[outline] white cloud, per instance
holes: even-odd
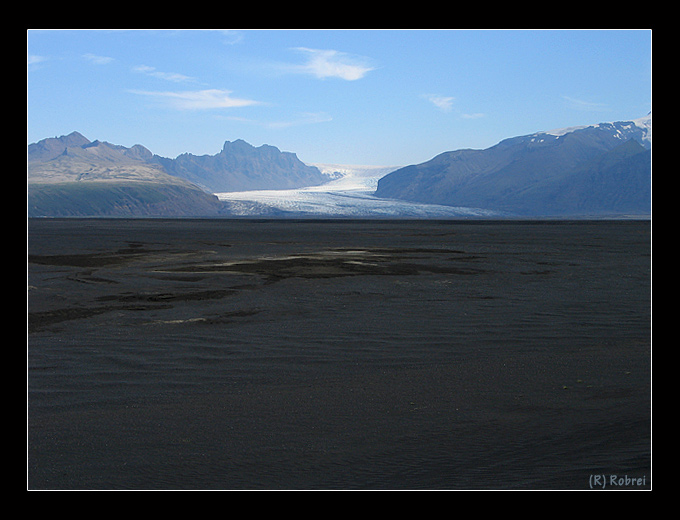
[[[232,92],[228,90],[208,89],[209,90],[169,92],[131,90],[130,92],[141,95],[150,96],[172,108],[183,110],[200,110],[222,108],[230,108],[254,105],[262,103],[253,100],[230,97]]]
[[[445,112],[448,112],[452,110],[453,102],[455,98],[451,97],[443,96],[435,94],[427,94],[423,96],[423,97],[435,105],[439,109]]]
[[[563,99],[567,101],[572,108],[579,110],[600,112],[601,111],[608,111],[609,109],[608,105],[600,103],[591,102],[573,98],[568,96],[562,96]]]
[[[150,76],[174,82],[182,82],[195,81],[194,78],[177,73],[159,71],[152,67],[144,65],[140,65],[132,68],[134,72],[142,73]]]
[[[368,58],[357,56],[334,50],[322,50],[299,47],[294,49],[304,54],[307,59],[306,63],[302,65],[293,65],[286,67],[289,71],[294,72],[312,75],[320,79],[331,78],[338,78],[350,81],[357,80],[363,78],[366,74],[375,69],[369,63]]]
[[[103,65],[108,64],[114,61],[114,58],[105,56],[100,56],[88,53],[83,55],[83,59],[84,58],[94,64],[99,65]]]

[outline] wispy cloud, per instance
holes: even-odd
[[[231,97],[232,91],[216,89],[208,89],[197,91],[150,91],[130,90],[132,93],[151,97],[169,107],[170,108],[181,110],[200,110],[241,107],[260,104],[262,103],[254,100]]]
[[[295,126],[305,125],[332,121],[332,117],[324,112],[305,112],[292,119],[283,121],[274,121],[265,123],[266,128],[276,129],[287,128]]]
[[[453,105],[454,97],[443,96],[436,94],[426,94],[422,96],[436,106],[440,110],[444,112],[451,112]]]
[[[243,40],[243,32],[236,30],[219,30],[223,43],[229,45],[233,45],[239,43]]]
[[[464,119],[476,119],[480,118],[485,117],[485,113],[473,113],[467,114],[469,113],[462,113],[460,117]]]
[[[27,55],[27,65],[29,66],[36,65],[43,62],[48,60],[48,58],[44,56],[36,55]]]
[[[149,66],[145,65],[141,65],[132,68],[132,71],[161,79],[178,83],[185,82],[191,82],[196,80],[191,77],[182,74],[170,72],[165,72],[159,71],[154,67]]]
[[[320,79],[333,78],[337,78],[349,81],[354,81],[362,78],[369,72],[376,69],[371,64],[369,58],[361,56],[353,55],[335,50],[323,50],[300,47],[292,49],[306,56],[306,63],[297,65],[283,65],[282,69],[291,72],[311,75]]]
[[[601,103],[597,103],[574,98],[567,96],[563,96],[561,97],[569,103],[570,107],[578,110],[589,111],[595,111],[600,112],[609,110],[609,106],[605,104]]]
[[[106,65],[116,60],[111,57],[95,55],[90,53],[82,55],[83,58],[96,65]]]
[[[320,123],[332,121],[332,117],[328,114],[324,112],[306,112],[287,120],[271,121],[262,121],[254,119],[235,116],[225,116],[224,119],[246,123],[270,129],[283,129],[297,126]]]

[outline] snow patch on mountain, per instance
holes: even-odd
[[[588,125],[580,125],[582,126],[577,126],[555,129],[543,132],[538,132],[538,134],[546,134],[554,136],[560,137],[567,134],[581,129],[588,128]]]

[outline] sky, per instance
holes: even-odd
[[[27,144],[77,131],[89,139],[127,146],[141,144],[158,155],[172,158],[186,152],[198,155],[219,153],[225,141],[242,139],[257,147],[265,143],[295,154],[306,163],[400,166],[425,162],[441,152],[466,148],[488,148],[505,138],[558,128],[640,118],[651,111],[652,30],[228,30],[27,30]]]

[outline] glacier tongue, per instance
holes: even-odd
[[[286,216],[314,217],[343,217],[358,218],[362,217],[411,218],[487,217],[498,214],[484,209],[425,204],[373,197],[379,179],[399,167],[313,164],[333,180],[323,185],[289,190],[265,190],[218,193],[214,194],[221,200],[232,203],[232,212],[239,216],[257,216],[268,214],[272,211],[285,213]]]

